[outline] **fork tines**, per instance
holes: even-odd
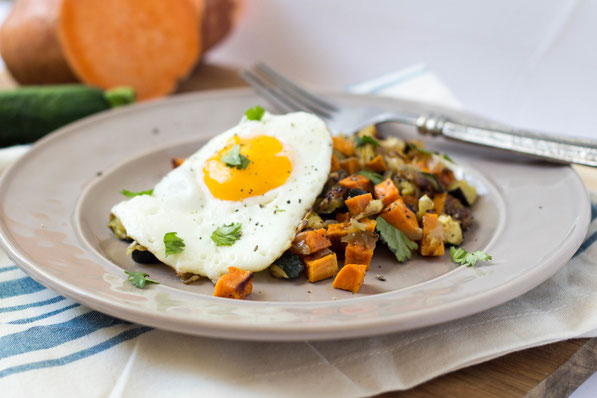
[[[284,112],[299,111],[312,112],[323,118],[330,118],[338,109],[336,106],[314,95],[278,73],[268,66],[262,63],[259,63],[249,70],[244,70],[240,72],[240,76],[250,85],[254,88],[256,92]]]

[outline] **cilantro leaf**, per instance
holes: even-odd
[[[250,120],[260,121],[263,116],[265,112],[264,108],[258,105],[254,107],[249,109],[245,112],[245,115],[249,121]]]
[[[366,170],[362,170],[355,173],[361,175],[362,175],[368,178],[376,185],[380,183],[384,180],[383,176],[381,174]]]
[[[163,239],[165,247],[165,255],[166,257],[172,254],[178,253],[183,251],[185,246],[184,242],[182,238],[178,237],[176,232],[169,232],[165,234]]]
[[[238,223],[232,223],[229,225],[223,225],[217,228],[211,235],[211,239],[215,242],[216,246],[230,246],[234,244],[241,237],[242,233],[242,224]]]
[[[436,154],[440,156],[442,158],[452,163],[456,163],[445,153],[436,152]]]
[[[376,228],[380,234],[382,239],[394,254],[399,262],[404,262],[412,257],[412,252],[418,248],[418,244],[407,238],[405,234],[390,224],[384,219],[381,217],[376,217]]]
[[[453,262],[458,263],[462,265],[466,265],[468,267],[474,267],[477,261],[491,261],[493,257],[481,251],[468,252],[467,250],[460,246],[457,250],[453,245],[450,249],[450,257]]]
[[[130,276],[128,276],[128,281],[129,281],[136,287],[140,289],[143,289],[147,283],[151,283],[158,284],[160,283],[156,281],[148,278],[146,277],[150,276],[146,273],[142,272],[133,272],[125,271],[125,273]]]
[[[221,157],[221,161],[227,166],[231,168],[236,168],[240,170],[243,170],[247,168],[250,162],[248,158],[240,154],[240,145],[235,144],[232,148]]]
[[[370,136],[365,135],[361,137],[355,135],[356,146],[357,148],[365,145],[366,144],[373,144],[374,146],[378,146],[380,145],[378,141],[372,137]]]
[[[409,142],[406,143],[408,149],[409,147],[409,150],[414,150],[419,152],[425,155],[432,156],[433,154],[434,153],[417,145],[413,143]]]
[[[120,193],[125,196],[129,198],[132,198],[136,196],[143,195],[152,195],[153,193],[153,189],[143,191],[135,192],[130,191],[125,189],[122,189]]]

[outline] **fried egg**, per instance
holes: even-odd
[[[175,269],[178,274],[191,273],[206,276],[215,281],[232,266],[245,270],[256,272],[267,268],[290,246],[299,224],[322,190],[330,171],[332,144],[330,133],[323,121],[312,114],[299,112],[283,115],[265,113],[259,122],[244,118],[235,126],[212,139],[177,168],[168,173],[155,187],[152,195],[141,195],[117,204],[111,212],[120,219],[129,236],[156,256],[159,260]],[[230,245],[221,245],[212,236],[217,229],[231,224],[240,225],[240,233]],[[185,243],[181,252],[166,252],[165,235],[172,232]],[[235,165],[234,160],[247,159],[246,164]]]

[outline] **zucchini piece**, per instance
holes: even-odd
[[[65,84],[67,85],[29,86],[0,92],[0,147],[29,143],[33,142],[56,129],[86,116],[115,107],[128,104],[134,102],[135,96],[133,89],[129,87],[119,87],[105,92],[98,88],[79,84]]]
[[[296,254],[290,251],[286,251],[283,255],[274,262],[274,268],[270,267],[271,272],[275,277],[287,279],[293,279],[297,278],[304,269],[304,265],[302,259]]]
[[[456,180],[449,184],[448,188],[448,192],[453,196],[461,201],[465,205],[468,207],[472,206],[475,202],[477,198],[477,192],[475,187],[470,185],[464,180]]]
[[[347,199],[348,198],[350,198],[362,195],[369,193],[368,192],[362,189],[358,188],[353,188],[348,191]]]
[[[133,261],[143,264],[150,264],[159,263],[160,261],[150,252],[146,250],[142,251],[143,250],[133,250],[131,254]]]
[[[114,234],[118,239],[126,241],[130,241],[132,240],[128,237],[127,232],[125,228],[120,219],[112,214],[111,213],[110,220],[107,226],[111,229]]]
[[[436,176],[430,173],[424,172],[420,173],[429,181],[434,191],[434,192],[441,193],[445,192],[445,189]]]

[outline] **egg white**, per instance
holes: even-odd
[[[122,221],[129,236],[152,252],[158,259],[181,273],[188,272],[208,277],[214,281],[227,272],[230,266],[256,272],[266,268],[290,247],[298,225],[323,188],[330,170],[330,161],[332,153],[332,141],[329,131],[323,121],[312,114],[298,112],[284,115],[265,114],[260,121],[250,121],[245,118],[237,125],[212,139],[177,168],[168,173],[155,187],[152,196],[146,195],[138,196],[115,205],[111,212]],[[238,201],[216,200],[204,182],[203,168],[207,160],[227,145],[235,134],[241,139],[262,135],[274,136],[284,145],[284,154],[292,162],[292,172],[284,184],[261,195]],[[242,237],[231,246],[217,246],[210,236],[217,227],[231,223],[242,223]],[[175,232],[185,243],[184,251],[166,257],[163,236],[169,232]]]

